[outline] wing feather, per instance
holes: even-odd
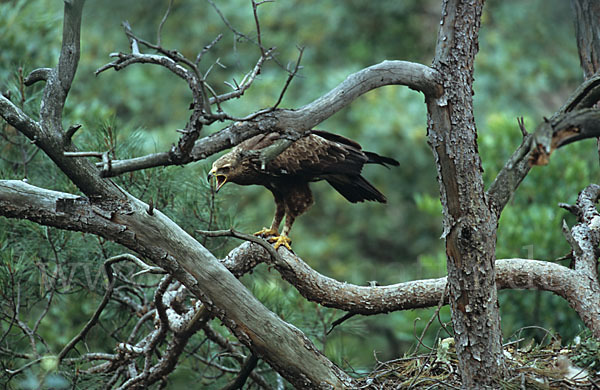
[[[284,170],[289,174],[295,174],[316,179],[328,174],[360,174],[362,167],[369,159],[362,151],[347,143],[342,143],[325,138],[313,132],[301,138],[295,142],[271,162],[267,165],[267,169],[274,172],[280,172]]]
[[[294,182],[325,180],[349,201],[354,203],[366,200],[382,202],[386,202],[385,196],[360,175],[364,164],[373,163],[386,166],[399,164],[396,160],[373,153],[363,151],[358,143],[345,137],[331,133],[317,130],[313,130],[292,144],[268,164],[264,170],[254,167],[253,171],[260,174],[261,180],[275,186],[279,179],[285,179],[282,183],[290,183],[285,180],[294,180]],[[278,133],[269,133],[255,136],[239,144],[240,151],[259,150],[272,145],[282,136]]]

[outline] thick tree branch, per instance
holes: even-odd
[[[436,98],[442,95],[441,78],[437,71],[427,66],[416,63],[401,61],[382,61],[384,62],[368,67],[350,75],[339,85],[318,99],[296,110],[283,110],[280,115],[281,121],[285,124],[289,123],[295,125],[290,127],[306,130],[311,129],[340,110],[348,105],[357,98],[368,91],[387,85],[404,85],[410,88],[423,93],[426,98]]]
[[[387,286],[360,286],[338,281],[320,274],[311,268],[299,257],[283,248],[278,250],[278,257],[274,257],[257,244],[244,243],[230,252],[228,256],[221,261],[233,273],[239,276],[248,272],[258,264],[263,262],[274,266],[284,279],[292,284],[304,297],[321,305],[364,315],[372,315],[397,311],[437,306],[444,292],[447,277],[406,282]],[[579,272],[552,262],[516,258],[496,260],[496,281],[498,289],[525,289],[550,291],[566,299],[583,319],[587,316],[587,301],[591,300],[600,304],[600,293],[593,295],[581,294],[581,289],[586,285],[586,281]],[[447,296],[443,304],[449,303]]]
[[[325,382],[337,388],[350,384],[350,378],[320,353],[300,331],[286,323],[262,305],[214,256],[187,233],[156,209],[152,215],[147,213],[148,206],[136,199],[129,197],[126,202],[118,200],[103,200],[92,203],[87,199],[73,195],[38,188],[19,181],[0,180],[0,215],[12,218],[27,219],[41,224],[70,230],[93,233],[119,243],[149,259],[172,275],[183,284],[246,345],[291,382],[309,388],[318,388]]]
[[[394,285],[368,287],[342,283],[319,274],[292,253],[282,248],[278,251],[279,256],[274,259],[262,246],[246,243],[233,250],[223,262],[232,273],[238,276],[247,272],[258,263],[265,262],[271,264],[308,299],[326,306],[366,315],[385,313],[393,311],[436,306],[444,293],[446,278],[413,281]],[[145,232],[127,228],[121,222],[125,215],[133,215],[138,211],[125,209],[113,214],[105,212],[97,206],[91,205],[86,199],[73,195],[37,188],[19,181],[0,181],[0,214],[9,217],[25,218],[42,224],[75,231],[96,232],[131,247],[136,247],[135,240],[145,241],[145,236],[156,230],[156,222],[149,223],[152,218],[139,223],[145,226]],[[573,270],[551,262],[520,259],[497,260],[496,280],[499,289],[533,289],[551,291],[567,300],[584,320],[598,316],[590,309],[600,307],[600,293],[597,289],[597,282],[581,274],[579,269]],[[160,265],[189,283],[192,292],[198,296],[198,284],[190,280],[190,275],[173,263],[170,253],[176,253],[175,248],[163,241],[156,244],[163,258]],[[599,218],[587,204],[582,203],[586,220],[595,227]],[[592,188],[595,194],[584,193],[585,199],[596,200],[598,188]],[[213,285],[221,276],[214,274],[211,278]],[[257,310],[249,301],[245,300],[251,311]],[[599,325],[592,324],[591,330],[597,333]],[[200,293],[207,302],[216,303]],[[169,235],[165,230],[160,230],[162,236]],[[190,267],[201,267],[193,261]],[[156,258],[154,254],[148,254],[148,258]],[[173,361],[169,360],[164,364],[171,365]],[[596,290],[590,288],[595,282]],[[252,319],[244,324],[253,324]],[[224,312],[218,311],[223,319]],[[265,315],[259,311],[255,315]]]
[[[237,121],[220,131],[209,136],[197,140],[191,152],[190,162],[204,159],[218,152],[231,147],[257,134],[276,131],[298,135],[313,128],[337,112],[368,91],[387,85],[405,85],[424,94],[427,100],[438,97],[443,90],[439,82],[440,76],[436,71],[425,65],[403,61],[385,61],[379,64],[363,69],[349,76],[335,88],[316,100],[298,109],[287,109],[267,110],[263,113],[247,121]],[[173,161],[168,159],[167,153],[158,153],[151,155],[127,160],[113,161],[111,171],[107,176],[114,176],[139,169],[177,164]]]
[[[367,287],[340,282],[322,275],[311,268],[299,257],[283,248],[278,250],[278,256],[272,256],[261,245],[246,243],[236,248],[222,261],[231,272],[239,276],[248,272],[258,264],[264,262],[274,266],[286,281],[290,283],[307,299],[328,307],[344,310],[354,314],[371,315],[404,310],[438,306],[445,289],[447,278],[430,279],[406,282],[392,285]],[[595,335],[600,335],[600,287],[597,281],[596,267],[597,257],[593,249],[599,245],[595,242],[584,246],[589,249],[574,270],[548,261],[521,259],[502,259],[496,261],[496,283],[498,289],[523,289],[549,291],[565,299]],[[589,200],[600,193],[600,186],[583,192],[580,198],[587,199],[590,216],[586,219],[589,226],[583,233],[576,233],[583,243],[591,237],[600,238],[600,216],[593,206],[589,209]],[[444,297],[444,304],[448,304],[448,297]],[[591,190],[598,193],[590,194]]]
[[[42,131],[40,125],[26,114],[6,97],[0,93],[0,115],[5,121],[28,137],[33,143],[37,142],[37,137]]]
[[[302,332],[284,322],[258,302],[246,288],[217,261],[214,256],[178,226],[157,210],[150,214],[147,205],[123,192],[109,180],[101,178],[96,168],[85,159],[68,157],[63,153],[76,151],[65,136],[62,127],[62,110],[79,61],[79,36],[83,0],[72,0],[65,3],[63,43],[58,67],[48,72],[42,100],[39,124],[24,115],[4,96],[0,101],[1,115],[38,145],[56,164],[89,198],[39,189],[17,181],[2,181],[0,185],[0,215],[33,221],[50,226],[96,234],[119,243],[145,257],[164,269],[184,284],[246,345],[292,383],[309,388],[321,387],[325,382],[337,388],[350,383],[350,378],[317,350]],[[182,143],[191,148],[197,136],[196,117],[192,116],[189,124],[194,129]]]
[[[569,208],[577,217],[578,223],[570,230],[569,240],[573,250],[572,254],[574,261],[574,271],[578,276],[579,282],[577,295],[583,297],[580,301],[573,303],[569,301],[577,310],[587,327],[592,331],[595,336],[600,338],[600,285],[598,279],[598,258],[600,254],[598,248],[600,244],[600,214],[596,208],[597,203],[600,196],[600,186],[592,183],[581,192],[575,205]]]

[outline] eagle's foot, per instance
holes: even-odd
[[[269,242],[274,243],[274,249],[276,250],[282,245],[288,249],[288,250],[292,251],[290,244],[292,242],[290,238],[285,235],[277,235],[275,236],[269,237],[268,240]]]
[[[277,229],[267,228],[266,227],[261,230],[257,232],[254,233],[255,236],[266,237],[264,238],[268,237],[279,236]]]

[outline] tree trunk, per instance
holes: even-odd
[[[485,194],[480,157],[478,153],[477,136],[473,113],[472,89],[474,57],[478,50],[478,37],[483,1],[450,0],[443,3],[442,17],[433,67],[442,74],[444,94],[440,99],[428,99],[428,138],[436,160],[444,217],[444,234],[446,245],[449,291],[456,345],[463,387],[471,389],[488,387],[503,369],[500,322],[494,270],[497,218],[490,208]]]
[[[575,27],[581,65],[584,73],[584,78],[588,79],[594,75],[600,68],[600,25],[598,22],[600,19],[600,3],[596,0],[573,0],[571,1],[575,16]]]
[[[576,36],[580,61],[585,80],[590,79],[600,68],[600,25],[598,22],[600,19],[600,3],[596,0],[572,0],[571,4],[574,11]],[[600,158],[600,136],[597,140],[598,154]]]

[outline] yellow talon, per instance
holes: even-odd
[[[290,244],[292,242],[290,238],[284,235],[279,235],[268,238],[268,242],[274,243],[274,249],[276,250],[282,245],[288,249],[288,250],[292,251]]]
[[[269,237],[274,236],[279,236],[279,234],[277,230],[276,229],[264,228],[263,229],[259,231],[254,233],[255,236]]]

